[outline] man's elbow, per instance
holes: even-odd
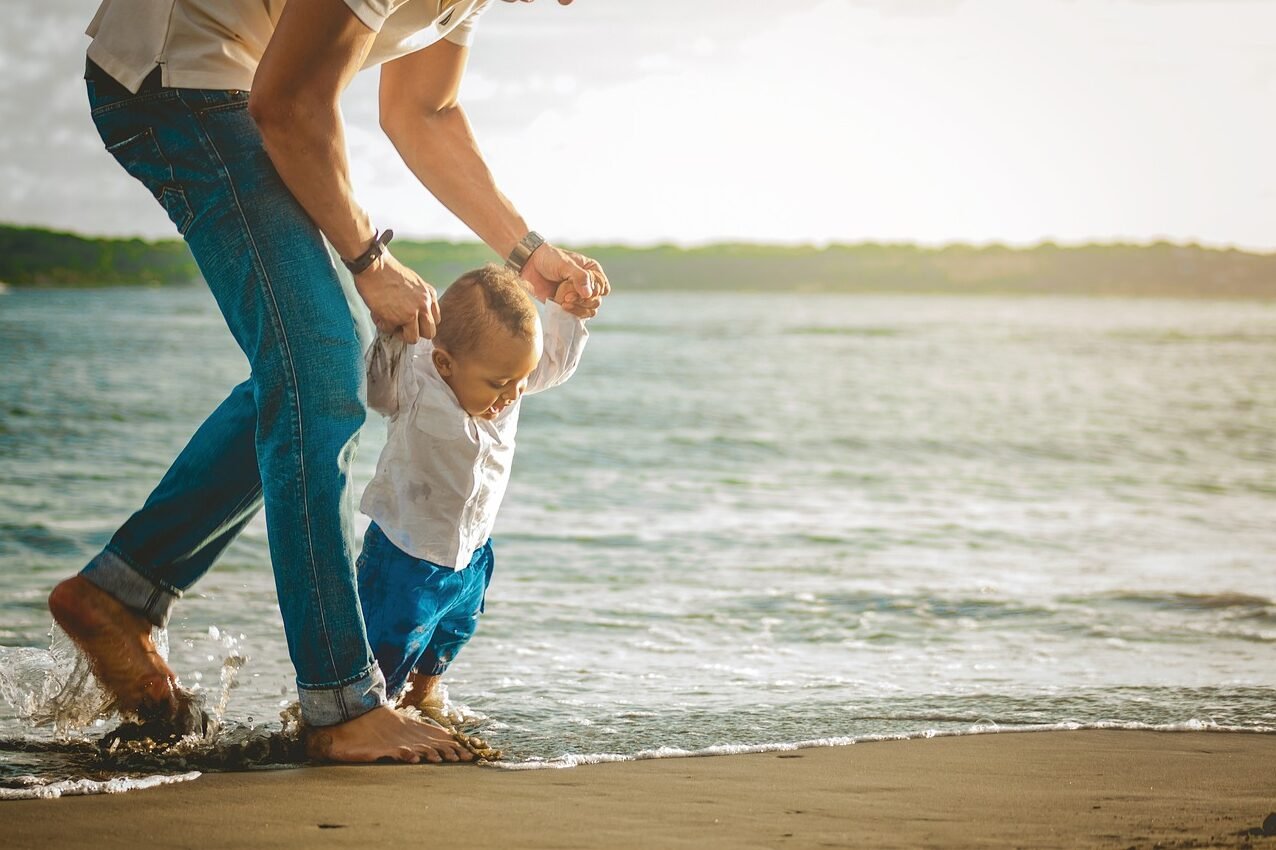
[[[336,99],[320,92],[299,92],[283,93],[274,88],[256,88],[249,93],[248,110],[262,135],[266,137],[294,134],[299,124],[314,126],[334,125],[338,120],[338,109]]]
[[[379,124],[382,131],[396,147],[400,147],[400,142],[410,137],[413,117],[409,111],[400,107],[393,109],[382,109],[379,114]]]
[[[397,145],[400,141],[427,134],[434,123],[452,113],[458,108],[456,101],[443,104],[417,103],[409,107],[403,106],[381,109],[379,116],[379,123],[382,130],[389,139]]]
[[[248,111],[260,131],[265,135],[276,125],[280,122],[280,116],[284,108],[279,98],[264,90],[254,89],[249,93]]]

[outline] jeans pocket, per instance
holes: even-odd
[[[180,234],[184,235],[192,223],[194,216],[183,189],[176,183],[172,166],[161,150],[151,128],[147,128],[121,141],[108,145],[106,149],[129,174],[143,184],[163,206]]]
[[[198,115],[209,115],[223,112],[246,111],[248,106],[248,92],[234,90],[222,92],[218,91],[201,92],[205,97],[203,105],[195,109]]]

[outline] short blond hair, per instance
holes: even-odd
[[[512,270],[492,263],[465,273],[449,286],[439,300],[440,320],[434,342],[454,356],[463,356],[479,346],[488,333],[500,329],[518,338],[533,340],[537,335],[538,315],[531,296],[523,280]]]

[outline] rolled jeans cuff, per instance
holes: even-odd
[[[113,597],[123,605],[142,616],[155,626],[162,628],[166,627],[173,605],[183,595],[181,590],[148,577],[126,559],[120,552],[108,547],[93,559],[80,573],[84,578]]]
[[[385,679],[378,665],[374,662],[370,667],[352,679],[332,685],[313,685],[297,682],[299,701],[302,717],[306,724],[317,727],[336,725],[352,720],[374,709],[387,704]]]

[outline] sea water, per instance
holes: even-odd
[[[1274,731],[1276,716],[1276,303],[1030,297],[684,293],[623,293],[623,280],[596,320],[580,371],[565,386],[525,401],[512,484],[495,533],[496,569],[479,632],[447,674],[450,700],[516,768],[919,735],[1088,726]],[[143,767],[104,760],[93,743],[116,723],[92,717],[102,702],[51,625],[44,599],[55,582],[81,568],[146,496],[195,427],[249,370],[204,289],[9,290],[0,299],[0,795],[87,793],[188,778],[229,762],[197,753]],[[271,573],[264,521],[260,515],[176,610],[167,636],[171,663],[237,741],[275,733],[295,695]],[[367,482],[386,432],[374,413],[354,465],[358,490]]]

